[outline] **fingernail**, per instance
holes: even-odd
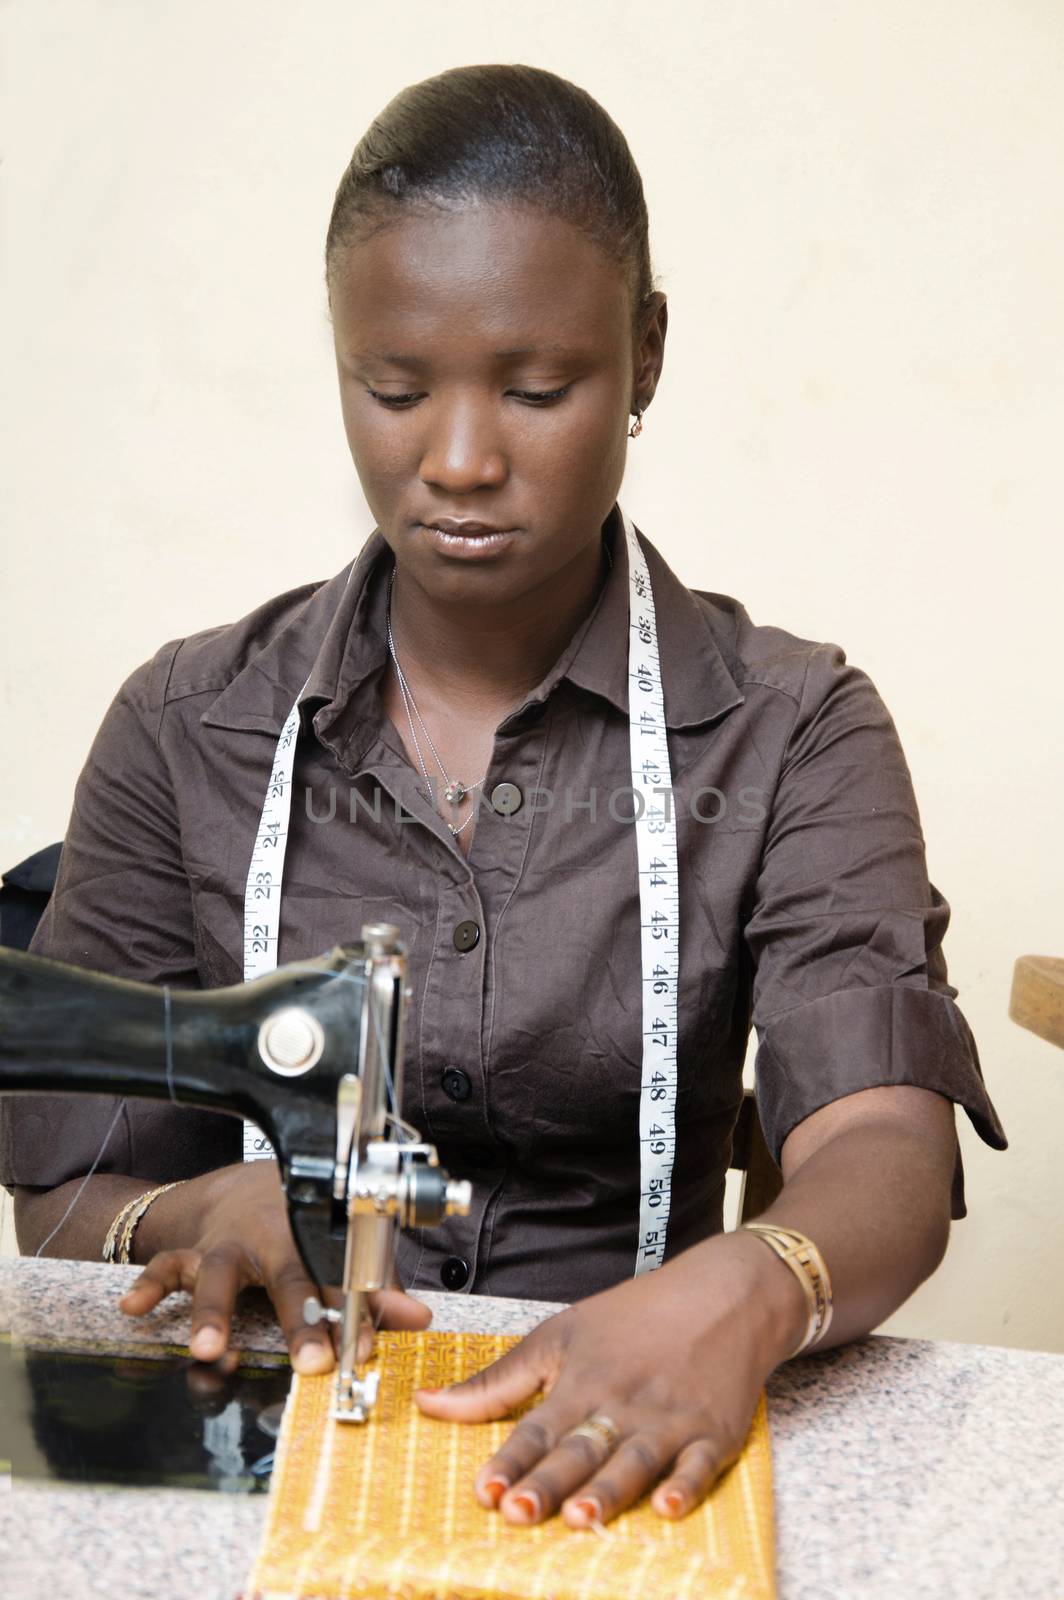
[[[297,1371],[309,1374],[319,1373],[328,1369],[332,1365],[330,1353],[322,1341],[307,1341],[301,1345],[292,1357],[292,1361]]]
[[[682,1511],[684,1503],[683,1495],[678,1491],[673,1490],[666,1493],[663,1498],[665,1505],[671,1514],[675,1515]]]
[[[195,1335],[190,1343],[190,1350],[193,1356],[201,1360],[212,1360],[222,1353],[225,1345],[219,1330],[211,1328],[202,1328]]]
[[[493,1505],[497,1507],[502,1497],[510,1487],[508,1481],[497,1476],[493,1476],[485,1481],[482,1487],[483,1493],[492,1500]]]
[[[528,1522],[538,1519],[541,1511],[541,1501],[536,1491],[524,1490],[513,1496],[510,1503],[513,1508],[519,1510]]]
[[[574,1509],[581,1513],[591,1522],[602,1522],[602,1505],[595,1497],[586,1497],[574,1502]]]

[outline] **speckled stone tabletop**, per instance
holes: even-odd
[[[788,1600],[1064,1600],[1064,1356],[976,1346],[871,1337],[843,1349],[793,1362],[774,1376],[768,1388],[776,1499],[779,1598]],[[261,1531],[266,1497],[174,1490],[62,1487],[20,1481],[0,1496],[0,1595],[5,1600],[234,1600],[241,1592]],[[33,1344],[61,1343],[65,1348],[120,1348],[133,1355],[186,1340],[186,1299],[178,1298],[136,1323],[119,1314],[116,1300],[138,1269],[57,1261],[0,1261],[0,1330]],[[542,1303],[426,1293],[439,1329],[523,1333],[558,1308]],[[281,1351],[282,1344],[268,1317],[251,1315],[241,1322],[241,1342],[248,1348]]]

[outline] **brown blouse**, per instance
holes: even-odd
[[[406,1284],[572,1301],[632,1274],[639,1206],[638,1115],[641,1057],[639,909],[629,761],[627,549],[616,506],[602,529],[614,561],[593,608],[543,682],[498,726],[468,861],[458,848],[381,705],[389,549],[378,530],[337,577],[274,597],[238,622],[166,644],[118,690],[79,779],[55,892],[32,946],[37,953],[154,983],[206,987],[241,982],[243,890],[277,735],[309,673],[284,881],[279,961],[310,957],[381,919],[399,925],[415,993],[407,1029],[405,1112],[452,1173],[474,1180],[472,1215],[400,1239],[399,1269]],[[962,1105],[987,1144],[1006,1146],[941,949],[950,906],[928,880],[918,810],[896,728],[872,682],[839,648],[754,622],[735,598],[687,589],[642,533],[656,605],[681,870],[678,1133],[668,1254],[720,1230],[724,1181],[750,1026],[757,1028],[756,1084],[761,1117],[775,1156],[793,1126],[829,1101],[877,1084],[923,1085]],[[89,1169],[115,1109],[109,1098],[12,1096],[0,1101],[0,1181],[53,1186]],[[98,1168],[163,1181],[240,1159],[241,1123],[215,1113],[128,1100]],[[959,1152],[953,1215],[965,1215]]]

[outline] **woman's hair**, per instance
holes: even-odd
[[[360,139],[337,190],[325,246],[326,283],[331,292],[340,252],[401,217],[405,206],[446,206],[469,201],[498,201],[535,206],[580,228],[630,274],[635,329],[654,290],[648,238],[648,219],[641,179],[624,135],[600,104],[579,86],[546,70],[519,64],[487,64],[454,68],[404,88],[384,108]]]

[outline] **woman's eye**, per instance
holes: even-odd
[[[516,398],[534,405],[545,405],[561,399],[569,392],[570,384],[551,391],[510,391]],[[390,408],[397,409],[407,408],[422,397],[419,393],[395,394],[386,394],[367,387],[369,395],[382,404]]]
[[[385,394],[369,388],[368,392],[372,397],[386,406],[397,408],[405,407],[420,397],[415,393],[397,395]]]
[[[553,391],[542,392],[526,391],[512,391],[518,398],[532,403],[541,404],[558,400],[566,394],[571,386],[567,385]]]

